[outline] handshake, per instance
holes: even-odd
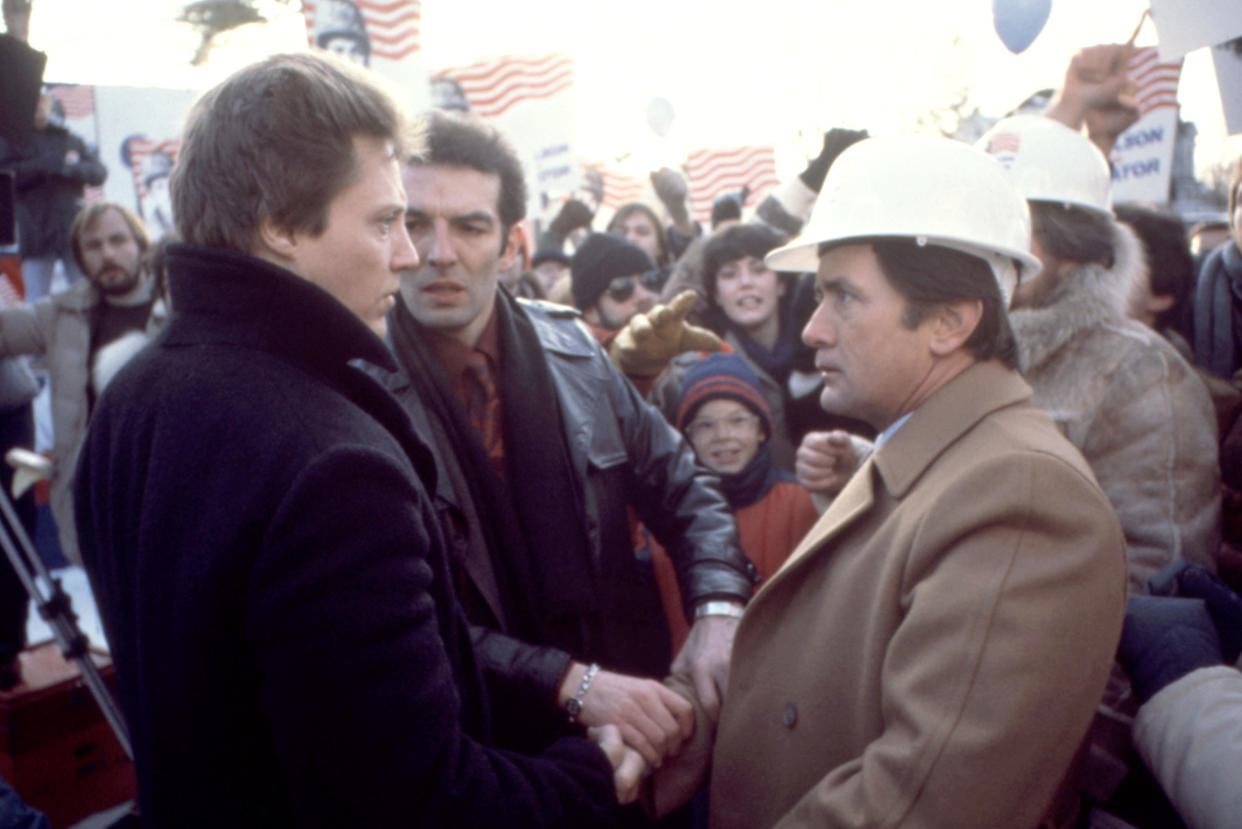
[[[618,801],[623,805],[634,802],[638,797],[640,785],[650,769],[658,768],[666,758],[674,757],[694,731],[693,707],[686,699],[656,680],[646,679],[601,670],[593,678],[586,693],[577,695],[582,705],[577,719],[587,726],[587,734],[602,750],[612,765]],[[561,704],[575,696],[566,692],[581,687],[585,666],[575,662],[571,666],[561,687]]]
[[[612,765],[618,801],[624,805],[637,800],[642,783],[649,773],[680,754],[695,730],[695,709],[686,697],[660,682],[599,669],[583,690],[587,667],[579,662],[571,662],[558,692],[558,702],[563,709],[572,698],[579,701],[574,718],[587,727],[587,736],[599,745]],[[733,617],[708,615],[696,620],[683,647],[669,669],[697,699],[710,724],[718,718],[728,680],[730,656],[738,619]],[[694,784],[689,785],[687,795],[693,794]]]

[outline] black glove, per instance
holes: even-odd
[[[821,190],[824,180],[831,165],[842,152],[857,142],[869,137],[867,130],[854,130],[839,128],[833,128],[824,134],[822,147],[819,156],[809,162],[807,167],[800,175],[801,180],[812,190],[817,193]]]
[[[1202,600],[1139,595],[1129,597],[1118,655],[1119,660],[1130,676],[1135,694],[1140,704],[1144,704],[1161,689],[1194,670],[1222,663],[1220,645],[1216,630]]]
[[[711,225],[713,230],[723,222],[733,220],[741,220],[742,208],[749,193],[749,186],[744,186],[739,190],[726,192],[716,197],[713,202],[711,217]]]
[[[688,219],[686,205],[689,189],[687,180],[681,172],[668,167],[664,167],[650,173],[650,179],[657,196],[675,221],[684,221]]]
[[[1214,574],[1202,566],[1179,560],[1158,571],[1149,579],[1145,592],[1159,596],[1178,596],[1186,598],[1202,599],[1216,629],[1224,661],[1233,665],[1242,651],[1242,598]]]
[[[562,237],[566,237],[578,228],[588,228],[592,221],[593,215],[589,207],[581,201],[571,198],[564,203],[557,215],[550,224],[550,230]]]

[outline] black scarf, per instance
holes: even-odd
[[[581,509],[582,499],[567,448],[555,388],[534,326],[506,291],[497,291],[496,306],[500,363],[495,380],[502,400],[505,481],[496,473],[479,436],[426,342],[427,334],[400,301],[393,315],[392,340],[412,383],[429,414],[439,420],[452,445],[436,449],[454,453],[470,486],[469,495],[482,526],[508,622],[508,632],[526,640],[578,650],[582,643],[561,640],[579,625],[564,624],[565,619],[582,616],[594,609],[595,594]]]
[[[795,481],[795,476],[772,463],[768,446],[762,444],[749,463],[737,473],[720,475],[720,488],[733,512],[751,505],[765,497],[775,484],[782,481]]]

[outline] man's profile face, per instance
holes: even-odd
[[[500,273],[512,264],[516,251],[516,230],[504,233],[499,214],[500,176],[464,167],[437,165],[404,166],[403,177],[408,199],[406,225],[422,264],[401,274],[401,298],[415,319],[424,326],[473,346],[490,318]]]
[[[928,338],[933,321],[930,317],[911,330],[901,320],[907,303],[883,272],[870,244],[848,244],[830,249],[820,257],[816,280],[817,308],[802,332],[804,342],[816,350],[815,363],[825,382],[819,402],[826,411],[861,419],[880,431],[908,412],[908,407],[934,364]]]
[[[314,236],[301,231],[295,231],[291,270],[328,292],[380,337],[386,333],[386,315],[393,306],[398,288],[398,273],[404,269],[418,267],[418,258],[404,228],[405,195],[401,184],[400,167],[389,141],[357,136],[354,140],[355,173],[350,184],[336,195],[328,205],[326,226],[323,232]]]
[[[140,282],[142,270],[142,252],[137,241],[124,218],[117,210],[107,210],[82,232],[79,244],[84,274],[101,293],[108,295],[126,294]]]

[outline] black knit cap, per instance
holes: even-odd
[[[655,264],[646,252],[620,237],[604,233],[592,233],[577,249],[571,260],[572,295],[575,306],[582,311],[594,306],[614,278],[625,276],[638,275],[655,270]]]

